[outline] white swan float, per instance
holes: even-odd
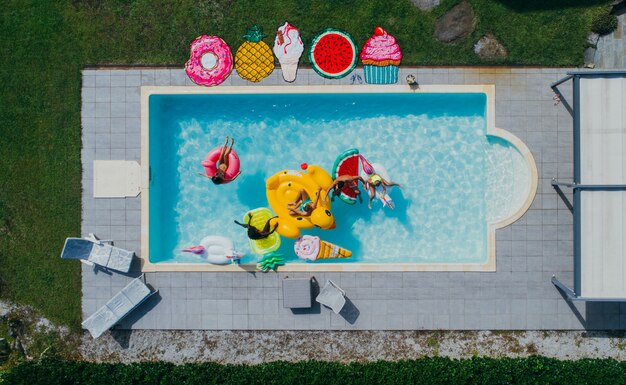
[[[232,263],[238,263],[238,260],[244,255],[236,251],[233,241],[229,238],[221,236],[207,236],[200,241],[200,245],[189,247],[181,250],[184,252],[190,252],[195,254],[206,260],[212,264],[220,264],[220,265]]]

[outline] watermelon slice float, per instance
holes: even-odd
[[[336,29],[330,28],[323,31],[314,38],[309,53],[309,59],[314,70],[323,77],[333,79],[337,79],[345,77],[356,67],[358,59],[358,49],[353,39],[349,33]]]
[[[340,176],[344,175],[357,176],[359,175],[359,150],[354,148],[345,151],[337,157],[333,166],[331,176],[335,179]],[[353,206],[356,203],[357,197],[354,191],[350,188],[348,184],[345,184],[342,189],[339,198],[344,202]]]

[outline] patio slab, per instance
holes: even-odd
[[[268,273],[162,272],[146,274],[147,282],[159,290],[159,294],[123,321],[123,329],[295,330],[331,329],[336,330],[420,330],[429,329],[452,330],[623,329],[626,325],[626,307],[597,304],[569,306],[549,280],[555,273],[566,284],[571,285],[573,280],[572,215],[549,184],[553,176],[565,181],[572,178],[572,119],[563,106],[554,106],[549,84],[564,76],[568,68],[433,68],[401,68],[400,80],[413,73],[421,84],[465,84],[492,83],[496,85],[496,126],[511,132],[524,141],[533,154],[539,171],[539,182],[537,195],[528,212],[518,221],[496,232],[497,268],[495,273],[432,272]],[[140,198],[93,198],[93,160],[118,160],[139,161],[140,138],[139,99],[141,85],[192,85],[182,69],[131,69],[87,69],[83,71],[82,108],[82,163],[83,167],[82,226],[83,235],[93,232],[102,238],[114,238],[117,246],[134,250],[140,255]],[[295,312],[282,307],[282,278],[306,278],[311,276],[321,283],[331,279],[345,290],[352,307],[358,310],[358,317],[352,322],[324,307],[314,306],[309,312]],[[89,267],[83,267],[83,319],[88,316],[140,272],[137,267],[127,276],[94,271]],[[330,80],[319,77],[312,70],[300,69],[296,84],[350,84],[350,79]],[[258,84],[288,85],[277,73]],[[233,73],[226,85],[252,85]],[[564,87],[565,97],[570,95],[568,87]]]

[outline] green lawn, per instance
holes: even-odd
[[[379,24],[396,36],[404,52],[404,65],[478,65],[483,64],[472,52],[472,44],[487,31],[492,31],[511,53],[507,60],[496,64],[566,66],[581,64],[586,35],[594,15],[606,10],[611,0],[525,0],[470,0],[479,19],[473,36],[458,45],[443,45],[432,38],[435,20],[458,1],[446,0],[430,14],[414,9],[409,0],[385,1],[361,0],[291,0],[273,1],[261,0],[175,1],[153,0],[124,1],[86,0],[60,1],[32,0],[4,0],[0,12],[0,296],[34,306],[52,320],[78,328],[80,317],[80,264],[60,260],[59,255],[65,237],[78,235],[80,231],[80,102],[81,70],[85,65],[106,63],[123,64],[146,63],[183,65],[187,59],[189,42],[201,34],[221,35],[234,49],[243,41],[241,37],[252,21],[264,28],[270,44],[276,27],[287,20],[301,30],[303,41],[307,46],[318,31],[330,26],[348,30],[361,46]]]

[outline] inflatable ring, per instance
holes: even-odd
[[[206,155],[205,160],[201,163],[205,170],[207,176],[212,177],[214,176],[217,170],[216,164],[219,158],[220,154],[222,150],[222,145],[212,150]],[[231,150],[228,159],[229,166],[225,173],[225,179],[223,183],[228,183],[235,179],[238,175],[240,171],[240,162],[239,158],[237,154],[234,150]]]
[[[202,35],[195,39],[190,46],[191,52],[190,59],[186,62],[185,67],[186,73],[193,82],[199,85],[208,86],[212,86],[220,84],[230,75],[233,67],[233,60],[230,48],[222,39],[216,36],[212,36]]]
[[[323,229],[331,229],[335,227],[335,220],[331,210],[331,203],[329,198],[324,202],[320,199],[318,206],[309,216],[294,216],[290,215],[287,205],[295,200],[300,190],[304,188],[311,200],[315,201],[319,186],[323,189],[319,193],[324,194],[326,189],[332,184],[332,179],[328,173],[319,166],[309,166],[306,173],[298,171],[285,170],[281,171],[269,178],[266,182],[266,193],[269,205],[277,215],[278,224],[277,231],[280,235],[290,238],[298,238],[300,234],[300,229],[317,227]]]

